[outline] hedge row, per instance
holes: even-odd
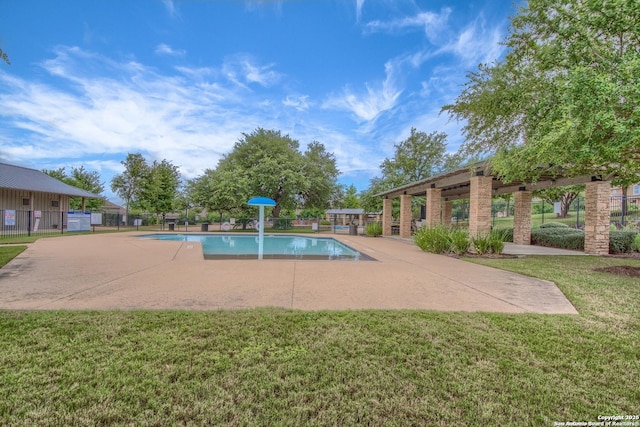
[[[531,244],[535,245],[553,247],[564,249],[577,250],[584,250],[584,231],[567,227],[565,224],[557,223],[549,223],[544,227],[533,229],[531,235]],[[624,253],[629,253],[635,251],[640,251],[640,233],[632,231],[610,231],[609,251],[611,254]],[[505,233],[506,241],[513,242],[513,229],[509,228],[500,230]]]
[[[531,240],[533,245],[547,246],[575,250],[584,250],[584,246],[585,236],[582,230],[566,228],[544,228],[532,230]],[[637,233],[632,231],[611,231],[609,242],[609,253],[613,254],[622,253],[630,253],[637,249],[635,243]]]
[[[531,237],[531,243],[534,245],[554,247],[558,248],[576,250],[584,250],[584,233],[582,230],[567,228],[553,227],[551,228],[541,228],[532,230]]]

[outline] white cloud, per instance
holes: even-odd
[[[448,18],[451,12],[450,8],[443,8],[440,13],[428,12],[420,12],[414,15],[388,21],[375,20],[367,23],[365,27],[367,32],[373,33],[380,32],[386,32],[393,33],[415,28],[422,29],[429,40],[433,42],[438,38],[447,24]]]
[[[241,134],[259,126],[267,127],[274,124],[272,114],[250,106],[259,104],[252,94],[229,85],[226,81],[209,81],[205,79],[209,73],[183,68],[180,75],[160,75],[153,69],[134,62],[118,63],[110,59],[74,48],[61,48],[57,50],[57,56],[43,64],[45,70],[68,83],[65,88],[55,88],[44,83],[32,82],[0,72],[0,102],[3,106],[0,116],[5,124],[0,130],[0,138],[3,142],[2,156],[8,159],[47,163],[60,159],[82,158],[88,164],[105,155],[117,155],[125,158],[127,152],[142,152],[151,160],[168,159],[181,168],[181,172],[188,178],[196,176],[205,168],[215,167],[222,154],[228,152]],[[262,78],[254,68],[244,80],[268,80],[269,72]],[[219,73],[213,72],[211,78],[220,78]],[[17,140],[14,135],[28,135]]]
[[[382,112],[389,110],[395,106],[398,99],[403,91],[396,86],[396,74],[397,68],[391,60],[385,64],[385,69],[386,77],[384,81],[378,84],[374,84],[366,83],[364,93],[355,93],[350,87],[345,87],[340,94],[330,96],[323,102],[323,108],[330,109],[345,110],[351,112],[356,120],[361,123],[374,121]]]
[[[172,17],[178,16],[178,12],[176,8],[173,0],[162,0],[163,3],[169,15]]]
[[[490,63],[500,58],[504,51],[504,47],[500,43],[503,38],[503,33],[500,26],[496,26],[488,29],[484,18],[481,16],[465,28],[452,40],[439,49],[439,53],[452,53],[462,60],[466,66],[476,66],[480,63]]]
[[[282,102],[284,106],[292,107],[300,111],[308,110],[309,106],[310,106],[307,95],[299,95],[295,96],[291,95],[285,98]]]
[[[185,55],[187,51],[183,50],[177,50],[166,44],[162,43],[156,47],[155,52],[156,54],[161,55],[176,56],[180,57]]]
[[[258,63],[251,55],[245,54],[237,54],[226,57],[221,71],[224,76],[230,81],[239,86],[246,87],[251,84],[255,83],[264,87],[270,87],[278,83],[281,79],[282,75],[272,69],[276,66],[272,64],[263,65]]]
[[[356,0],[356,21],[359,22],[360,22],[361,15],[365,0]]]

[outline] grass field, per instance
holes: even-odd
[[[200,312],[164,311],[121,311],[99,312],[48,311],[36,312],[0,311],[0,425],[297,425],[552,426],[554,422],[596,422],[598,415],[635,415],[640,413],[640,342],[640,284],[634,279],[593,272],[593,267],[624,264],[640,266],[640,261],[590,257],[530,257],[521,259],[473,259],[477,262],[556,281],[581,314],[577,315],[515,315],[484,313],[444,313],[425,311],[379,311],[305,312],[276,309]]]
[[[23,245],[8,246],[4,246],[0,245],[0,268],[5,265],[19,254],[25,250],[28,247]]]

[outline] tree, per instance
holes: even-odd
[[[56,170],[43,170],[44,173],[67,184],[90,192],[98,195],[104,191],[104,184],[100,180],[100,174],[96,171],[86,171],[82,165],[80,168],[73,167],[70,174],[66,174],[66,168],[62,167]],[[89,210],[95,210],[102,206],[104,202],[103,199],[96,198],[85,199],[85,208]],[[72,197],[70,200],[70,207],[75,210],[82,209],[82,198]]]
[[[124,173],[115,175],[111,182],[111,189],[120,197],[125,201],[126,211],[128,217],[130,209],[132,203],[137,202],[140,196],[145,178],[148,173],[148,166],[142,154],[138,153],[133,154],[129,153],[125,161],[120,162],[125,168]]]
[[[572,176],[590,174],[616,177],[613,182],[637,177],[640,170],[640,87],[640,10],[637,0],[564,0],[529,0],[511,20],[510,33],[504,42],[508,50],[503,60],[491,65],[481,65],[477,71],[470,73],[465,87],[454,103],[443,107],[453,118],[467,121],[462,130],[467,139],[462,148],[465,153],[494,153],[491,162],[495,173],[505,181],[534,181],[546,174]]]
[[[345,208],[352,209],[362,208],[362,204],[356,188],[353,184],[345,188],[344,190],[341,202],[341,207]]]
[[[226,170],[206,169],[203,175],[191,180],[187,184],[187,190],[188,198],[197,206],[213,211],[231,212],[245,210],[249,207],[246,204],[250,197],[249,192],[249,180],[245,173],[238,170]]]
[[[147,168],[140,191],[140,203],[151,212],[163,215],[173,211],[175,207],[175,202],[178,195],[178,189],[180,185],[180,175],[177,167],[170,162],[164,159],[160,162],[154,161],[151,166]]]
[[[460,154],[451,155],[446,153],[446,134],[439,132],[426,133],[412,128],[409,136],[406,140],[394,145],[395,149],[394,157],[385,159],[380,166],[382,176],[373,178],[370,182],[369,188],[360,195],[366,212],[374,212],[382,210],[382,200],[374,195],[384,191],[430,177],[449,169],[453,169],[459,166],[463,158]],[[415,197],[412,200],[415,212],[419,209],[419,205],[424,203],[423,198]],[[394,200],[393,213],[399,212],[398,200]]]
[[[368,188],[360,193],[360,197],[362,205],[366,212],[378,212],[383,210],[383,200],[379,197],[375,197],[375,195],[382,192],[394,188],[388,183],[384,183],[381,177],[375,177],[370,180]],[[396,206],[393,207],[393,215],[396,216],[396,213],[399,212],[399,203],[396,210]]]
[[[394,157],[390,159],[385,159],[380,166],[383,181],[391,186],[392,188],[427,178],[441,172],[445,163],[446,140],[447,134],[435,132],[428,134],[412,128],[409,137],[398,144],[394,144],[395,150]]]
[[[335,180],[338,174],[333,155],[327,152],[322,144],[315,141],[309,144],[305,153],[300,153],[298,141],[276,131],[259,128],[249,134],[243,134],[243,138],[236,142],[232,151],[221,159],[215,171],[209,173],[220,178],[220,182],[225,183],[229,188],[222,187],[217,183],[210,182],[206,184],[217,190],[211,201],[220,206],[237,206],[240,201],[236,195],[243,195],[242,206],[245,206],[248,197],[261,195],[277,201],[271,215],[278,219],[281,209],[294,209],[298,207],[317,207],[326,205],[336,186]],[[235,189],[230,195],[230,189]]]
[[[571,205],[584,189],[584,186],[577,185],[575,186],[569,186],[557,187],[540,190],[535,192],[536,196],[551,204],[555,202],[560,202],[560,206],[561,210],[560,215],[561,218],[567,218],[569,210]]]
[[[314,209],[324,209],[328,208],[336,192],[340,190],[337,184],[337,179],[339,175],[339,170],[337,169],[335,156],[331,153],[327,152],[323,144],[313,140],[308,146],[302,157],[302,173],[306,177],[308,184],[304,190],[300,193],[302,204],[305,208]]]

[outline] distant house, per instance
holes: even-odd
[[[636,184],[629,185],[627,188],[627,196],[630,197],[640,197],[640,183],[636,183]],[[621,187],[613,187],[612,190],[612,196],[622,196],[623,192]]]
[[[86,198],[102,198],[101,196],[72,186],[62,182],[42,172],[37,170],[5,163],[0,163],[0,210],[3,220],[3,227],[19,227],[29,223],[31,228],[37,222],[41,228],[57,228],[62,222],[62,213],[70,211],[70,197],[81,197],[84,208]]]

